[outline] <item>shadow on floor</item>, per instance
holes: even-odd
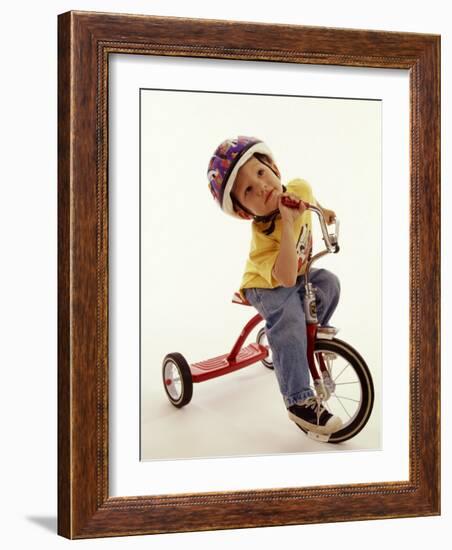
[[[57,532],[57,517],[41,516],[29,516],[25,519],[43,528],[48,531],[55,533]]]

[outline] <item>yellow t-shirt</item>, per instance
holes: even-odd
[[[252,237],[249,257],[247,261],[240,289],[253,288],[274,288],[282,285],[272,276],[273,268],[279,252],[280,246],[282,224],[280,214],[275,221],[275,230],[268,236],[263,231],[268,228],[269,223],[252,222]],[[304,273],[307,261],[312,248],[311,219],[311,211],[305,211],[294,223],[294,235],[297,249],[298,261],[298,275]],[[310,185],[303,179],[293,179],[286,186],[288,192],[311,204],[316,204]]]

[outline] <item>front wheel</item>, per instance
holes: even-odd
[[[328,441],[333,444],[343,442],[354,437],[362,430],[369,420],[374,405],[374,388],[372,378],[368,366],[358,352],[348,344],[335,338],[331,340],[321,339],[316,340],[314,353],[316,365],[319,372],[321,360],[326,367],[333,386],[330,396],[322,402],[330,413],[340,417],[343,423],[341,429],[331,435]]]
[[[333,390],[329,392],[329,397],[322,402],[330,413],[341,418],[343,423],[341,429],[331,435],[327,441],[334,443],[343,442],[357,435],[366,425],[372,412],[374,401],[374,389],[371,375],[368,367],[361,355],[350,345],[340,340],[334,338],[330,340],[318,338],[315,343],[314,355],[318,372],[320,372],[320,361],[326,366],[329,376],[333,383]],[[258,332],[257,343],[268,346],[264,327]],[[262,362],[266,367],[272,369],[273,365],[270,349],[269,354]],[[312,382],[311,387],[315,395],[316,390]]]

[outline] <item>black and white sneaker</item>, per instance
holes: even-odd
[[[297,424],[303,429],[310,432],[327,435],[331,434],[339,430],[342,425],[342,420],[337,416],[335,416],[328,412],[318,398],[313,396],[308,398],[301,404],[294,404],[288,408],[289,418]]]

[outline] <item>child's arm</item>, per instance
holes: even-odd
[[[291,287],[295,285],[298,272],[298,258],[294,233],[293,226],[294,221],[307,209],[302,200],[297,209],[285,206],[281,201],[282,197],[288,195],[282,195],[279,199],[279,208],[282,220],[282,227],[280,249],[274,265],[272,273],[276,280],[284,287]]]

